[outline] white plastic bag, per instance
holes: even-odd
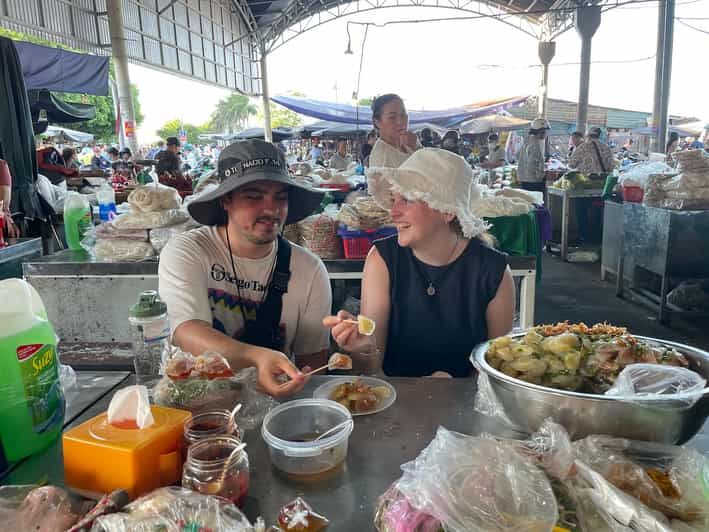
[[[156,212],[174,209],[179,209],[182,203],[181,199],[177,190],[173,188],[158,184],[151,184],[138,187],[129,194],[127,201],[136,212]]]
[[[696,372],[686,368],[653,364],[633,364],[626,367],[621,371],[612,387],[604,394],[617,397],[623,401],[636,402],[643,404],[651,403],[655,407],[689,408],[701,398],[705,392],[706,381]]]
[[[136,261],[142,260],[156,255],[155,251],[149,242],[142,242],[133,240],[111,239],[101,239],[96,241],[93,248],[93,252],[99,261],[113,262]]]
[[[151,229],[170,226],[185,222],[189,219],[188,213],[181,209],[172,209],[163,211],[151,212],[132,212],[120,215],[113,220],[113,224],[120,229]]]

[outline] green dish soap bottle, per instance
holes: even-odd
[[[76,192],[70,191],[67,194],[64,205],[64,220],[66,241],[70,250],[82,250],[81,242],[87,231],[93,226],[91,207],[85,196]]]
[[[65,410],[65,401],[59,377],[59,365],[56,350],[57,338],[47,317],[45,308],[39,295],[33,287],[23,280],[14,278],[0,281],[0,324],[0,397],[0,436],[8,462],[14,462],[40,451],[51,445],[62,432]]]

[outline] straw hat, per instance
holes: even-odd
[[[388,210],[392,207],[392,193],[397,193],[409,200],[423,201],[431,208],[443,213],[454,214],[460,223],[465,238],[474,238],[485,232],[490,227],[483,220],[472,213],[471,205],[480,200],[480,193],[474,181],[471,167],[463,158],[446,150],[434,148],[423,148],[415,152],[398,168],[371,167],[367,173],[369,191],[380,206]]]

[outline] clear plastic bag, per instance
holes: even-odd
[[[378,499],[375,517],[375,527],[378,532],[439,532],[442,526],[439,520],[430,515],[420,511],[413,507],[397,488],[395,483]]]
[[[178,487],[167,487],[158,489],[126,506],[124,512],[98,517],[90,532],[153,532],[157,530],[173,531],[192,530],[207,530],[237,532],[254,532],[254,528],[248,520],[234,504],[224,499],[202,494]]]
[[[516,424],[510,420],[505,411],[504,407],[492,388],[488,375],[476,366],[478,370],[477,385],[477,389],[474,401],[474,410],[479,413],[489,417],[494,418],[502,423],[515,428]]]
[[[93,503],[82,503],[79,499],[71,497],[64,489],[53,486],[12,485],[0,487],[0,520],[3,530],[53,532],[63,532],[73,526],[78,521],[82,514],[89,510]]]
[[[156,183],[138,187],[129,194],[127,200],[135,212],[156,212],[174,209],[179,209],[182,203],[178,190]]]
[[[108,262],[131,262],[138,261],[155,256],[156,254],[155,250],[149,242],[144,242],[133,240],[124,240],[114,239],[106,240],[100,239],[95,242],[93,249],[93,253],[97,260]]]
[[[697,373],[687,368],[652,364],[633,364],[626,367],[621,371],[612,387],[604,394],[617,397],[623,401],[636,402],[643,404],[651,403],[652,407],[679,408],[688,408],[695,404],[705,393],[706,380]]]
[[[188,410],[195,414],[212,410],[226,409],[231,411],[238,402],[243,404],[238,416],[238,426],[246,430],[251,430],[260,426],[266,414],[278,404],[274,399],[258,390],[256,368],[246,368],[234,374],[223,357],[215,353],[205,353],[198,358],[177,349],[171,356],[164,371],[165,376],[156,385],[152,392],[154,402],[158,405]]]
[[[152,229],[149,233],[149,239],[151,244],[159,255],[162,250],[173,237],[200,226],[197,222],[190,218],[188,221],[172,226]]]
[[[172,209],[154,212],[131,212],[120,215],[113,220],[113,224],[120,229],[151,229],[170,226],[185,222],[189,219],[188,213],[181,209]]]
[[[486,437],[472,437],[449,431],[440,426],[435,438],[414,461],[401,465],[404,474],[395,486],[413,507],[440,520],[446,530],[453,532],[493,532],[497,531],[534,532],[549,532],[558,520],[556,501],[547,477],[532,461],[516,451],[513,445]]]

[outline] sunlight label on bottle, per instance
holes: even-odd
[[[35,432],[39,434],[44,432],[62,419],[64,400],[58,375],[57,359],[54,346],[42,344],[19,345],[16,352],[19,363],[25,392],[25,399],[31,415]]]

